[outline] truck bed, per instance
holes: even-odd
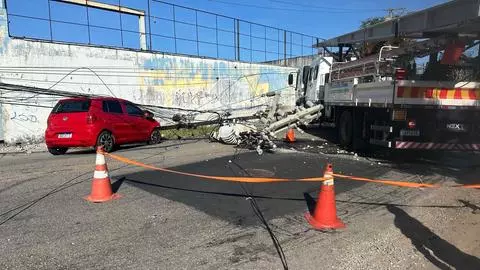
[[[480,82],[460,82],[456,83],[450,82],[422,81],[414,81],[402,80],[400,81],[389,81],[357,84],[349,83],[333,83],[326,86],[325,91],[325,103],[333,105],[352,106],[383,107],[388,107],[399,106],[403,107],[414,106],[426,106],[441,107],[450,106],[480,109]]]

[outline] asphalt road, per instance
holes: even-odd
[[[208,180],[143,169],[107,159],[114,190],[121,195],[120,199],[100,204],[89,203],[82,198],[90,192],[95,156],[92,151],[76,151],[57,158],[46,153],[0,155],[0,268],[5,269],[281,269],[282,265],[268,233],[253,211],[247,197],[253,197],[283,247],[290,269],[433,269],[451,266],[460,269],[480,269],[479,210],[478,191],[449,188],[435,190],[402,188],[342,180],[335,181],[338,216],[347,224],[347,229],[329,233],[313,231],[302,216],[312,206],[311,199],[316,199],[320,183],[294,183],[243,184]],[[172,168],[182,171],[207,175],[279,177],[296,178],[320,176],[326,163],[333,163],[335,172],[357,176],[443,184],[449,186],[461,183],[478,183],[480,155],[460,153],[397,153],[381,152],[357,154],[341,150],[332,143],[310,136],[303,136],[296,144],[284,145],[278,153],[261,155],[229,146],[201,141],[170,141],[159,145],[122,148],[117,154],[155,166]]]

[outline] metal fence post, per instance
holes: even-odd
[[[197,52],[197,56],[200,56],[199,49],[199,44],[198,27],[198,12],[199,11],[195,10],[195,20],[196,24],[195,22],[196,30],[196,40]]]
[[[87,19],[87,23],[88,39],[88,43],[90,46],[91,42],[90,29],[89,14],[88,10],[88,6],[85,6],[86,10]]]
[[[174,36],[175,53],[177,53],[177,46],[176,29],[176,22],[175,9],[175,5],[172,5],[173,20]]]
[[[290,57],[292,57],[293,53],[293,49],[292,51],[293,45],[292,32],[290,32]]]
[[[287,37],[287,33],[285,29],[284,31],[284,65],[287,66],[287,43],[286,39]]]
[[[236,19],[236,25],[237,31],[236,29],[237,35],[237,44],[236,42],[237,50],[237,55],[238,61],[241,61],[240,52],[240,28],[239,21],[240,20]]]
[[[237,60],[237,52],[236,47],[237,41],[236,37],[237,39],[236,30],[236,20],[237,19],[233,18],[233,43],[234,41],[233,45],[234,55],[234,60]]]
[[[300,35],[301,41],[301,56],[303,56],[304,55],[303,50],[304,50],[303,39],[303,35]]]
[[[52,26],[51,9],[51,5],[50,0],[48,0],[48,11],[49,21],[50,37],[50,41],[53,42],[53,35]]]
[[[148,21],[149,43],[149,50],[151,51],[153,50],[152,43],[152,36],[151,19],[151,13],[150,4],[150,0],[147,0],[148,17]]]
[[[219,58],[219,51],[218,36],[218,15],[215,15],[215,19],[216,25],[215,24],[216,34],[216,44],[217,54],[217,58]]]
[[[265,63],[267,60],[267,33],[266,26],[264,26],[264,50],[265,50],[264,54],[265,58]]]
[[[122,17],[122,13],[119,13],[120,27],[121,44],[122,48],[124,46],[123,37],[123,28]],[[118,0],[118,5],[120,10],[121,4],[121,0]]]
[[[250,32],[249,36],[250,40],[250,62],[253,62],[253,54],[254,52],[252,42],[252,25],[253,24],[249,23]]]

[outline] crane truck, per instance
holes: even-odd
[[[449,73],[441,70],[457,70],[464,47],[460,41],[442,40],[430,40],[410,44],[406,47],[384,46],[380,48],[379,52],[362,58],[350,57],[349,61],[337,61],[331,56],[318,56],[310,64],[298,69],[296,83],[292,73],[288,78],[290,86],[295,84],[297,104],[305,107],[322,106],[318,120],[322,126],[331,127],[337,130],[339,144],[347,148],[364,149],[372,145],[397,149],[418,149],[441,150],[480,151],[480,82],[462,78],[452,79],[441,75]],[[416,71],[416,63],[401,61],[402,56],[424,57],[443,50],[443,59],[430,59],[430,67],[451,67],[433,69],[420,75]],[[441,64],[447,63],[448,58],[455,59],[455,65]]]

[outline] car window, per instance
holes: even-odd
[[[136,106],[130,103],[126,103],[126,109],[128,114],[131,115],[139,116],[143,116],[144,113],[143,110],[142,110]]]
[[[90,100],[68,100],[64,101],[61,101],[56,105],[52,111],[52,113],[63,113],[84,112],[88,112],[91,102]]]
[[[317,80],[319,70],[319,66],[317,65],[314,70],[314,75],[313,80]]]
[[[103,110],[104,112],[115,113],[123,113],[123,111],[121,105],[119,101],[111,100],[106,100],[108,101],[103,101]]]

